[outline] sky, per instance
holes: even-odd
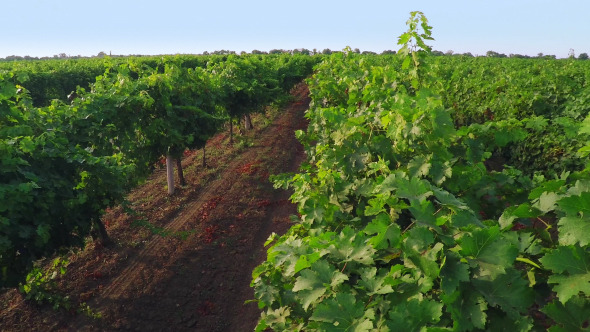
[[[421,10],[429,20],[435,40],[428,43],[434,50],[483,55],[490,50],[506,54],[536,55],[540,53],[555,55],[559,58],[567,57],[572,48],[575,55],[590,53],[590,0],[408,0],[404,1],[344,0],[337,1],[303,0],[292,1],[244,0],[240,1],[228,0],[99,0],[5,0],[2,4],[3,17],[0,21],[0,58],[13,55],[39,57],[61,54],[91,56],[102,52],[118,55],[198,54],[207,51],[223,50],[242,51],[303,48],[341,50],[347,46],[365,51],[398,50],[397,37],[407,30],[406,22],[411,11]]]

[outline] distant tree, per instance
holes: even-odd
[[[432,55],[437,56],[442,56],[445,54],[442,51],[434,50],[431,53]]]
[[[225,50],[217,50],[212,53],[212,54],[217,55],[225,55],[236,54],[236,52],[235,51]]]
[[[303,48],[299,49],[297,49],[293,50],[293,54],[297,54],[310,55],[310,50]]]
[[[362,54],[365,55],[369,54],[370,55],[376,55],[377,53],[370,51],[363,51]]]
[[[545,55],[541,52],[537,54],[538,59],[539,58],[541,58]]]
[[[445,55],[449,55],[449,56],[454,54],[454,51],[452,50],[447,50],[445,53]]]
[[[493,51],[489,50],[491,51],[486,52],[486,56],[489,57],[504,58],[508,57],[504,54]]]
[[[578,55],[578,59],[581,60],[588,60],[589,58],[588,54],[586,53],[581,53]]]
[[[9,56],[8,56],[4,59],[8,61],[20,60],[24,59],[20,56],[13,55]]]
[[[472,53],[468,52],[464,53],[461,55],[468,57],[474,57]]]
[[[205,51],[201,54],[206,56],[209,55],[209,52],[207,51]]]
[[[269,54],[282,54],[287,52],[281,49],[280,50],[278,49],[273,49],[269,51]]]
[[[393,55],[397,53],[396,51],[390,50],[385,50],[380,54],[384,55],[388,54]]]
[[[531,57],[527,55],[515,54],[509,54],[509,57],[512,58],[529,58]]]
[[[573,59],[575,59],[575,53],[574,49],[570,48],[569,52],[568,53],[568,58]]]
[[[355,53],[360,54],[360,52],[361,52],[359,48],[356,48],[352,51]]]
[[[106,55],[106,53],[102,51],[98,53],[96,57],[101,58],[105,57]]]
[[[329,49],[327,48],[323,50],[322,53],[322,54],[327,55],[333,54],[331,53],[333,52]]]

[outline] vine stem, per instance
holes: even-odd
[[[415,221],[412,222],[412,223],[405,228],[402,232],[402,234],[406,234],[404,233],[407,232],[415,223]]]
[[[366,309],[368,306],[372,301],[374,295],[371,295],[364,308]]]
[[[546,229],[550,229],[552,228],[550,224],[549,226],[549,224],[539,217],[536,218],[543,223],[546,227]]]

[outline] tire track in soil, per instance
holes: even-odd
[[[249,287],[252,269],[264,259],[266,254],[263,244],[271,232],[283,233],[290,227],[289,215],[297,213],[294,205],[288,202],[289,192],[272,190],[272,185],[264,180],[268,173],[295,172],[304,157],[302,148],[294,136],[294,131],[306,127],[303,115],[309,104],[308,90],[304,84],[295,89],[295,100],[255,140],[256,145],[248,148],[228,164],[217,178],[208,183],[164,228],[168,231],[178,231],[190,229],[202,229],[185,240],[168,237],[155,236],[136,254],[129,258],[124,269],[101,289],[88,304],[104,317],[96,321],[80,315],[68,324],[71,329],[80,331],[118,330],[165,331],[245,331],[252,331],[260,314],[255,303],[244,305],[244,300],[253,299],[253,290]],[[245,169],[246,173],[235,170]]]

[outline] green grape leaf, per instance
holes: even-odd
[[[512,142],[522,141],[528,136],[527,132],[519,128],[499,128],[494,134],[495,142],[499,147],[503,147],[507,145]]]
[[[373,264],[373,257],[375,250],[362,235],[362,233],[358,233],[348,227],[341,232],[337,238],[335,238],[333,244],[330,248],[330,252],[333,256],[336,259],[343,263],[354,262],[365,265]]]
[[[565,197],[556,202],[560,210],[570,215],[576,215],[581,214],[585,216],[590,216],[590,192],[584,192],[579,195]]]
[[[367,295],[372,296],[378,294],[384,294],[393,293],[393,289],[390,284],[387,283],[388,276],[387,272],[377,275],[377,270],[374,266],[370,268],[364,268],[360,270],[361,279],[359,282],[359,286],[360,286],[367,291]]]
[[[577,154],[582,158],[584,158],[590,155],[590,143],[587,144],[579,149],[578,148]]]
[[[300,239],[289,238],[282,243],[280,243],[269,249],[268,254],[268,261],[273,262],[274,265],[283,265],[286,273],[289,275],[294,275],[296,266],[301,269],[303,262],[299,262],[299,258],[303,255],[309,254],[309,247]]]
[[[586,295],[590,295],[590,255],[587,250],[578,246],[562,246],[549,252],[539,260],[545,268],[549,269],[555,273],[548,278],[548,283],[555,284],[553,288],[561,302],[566,303],[572,297],[576,295],[580,292],[584,292]]]
[[[498,275],[495,279],[474,279],[473,284],[478,291],[482,294],[491,306],[498,306],[510,315],[516,316],[519,313],[525,312],[530,305],[534,302],[534,294],[528,283],[516,269],[507,269],[506,273]]]
[[[427,250],[432,243],[434,243],[434,236],[431,231],[427,228],[423,226],[417,226],[410,229],[407,236],[404,240],[404,244],[406,248],[409,248],[417,252],[421,252]]]
[[[513,221],[518,218],[535,218],[543,214],[535,207],[531,207],[529,203],[524,203],[517,206],[512,206],[507,208],[503,213],[499,219],[499,223],[502,229],[512,226]]]
[[[590,245],[590,215],[579,218],[581,217],[568,216],[561,218],[558,223],[559,235],[559,243],[562,245],[573,245],[578,243],[582,246]]]
[[[469,258],[475,262],[479,269],[478,276],[489,275],[492,279],[499,274],[504,273],[505,269],[513,264],[518,254],[518,249],[512,243],[501,236],[499,227],[493,227],[475,230],[471,235],[464,236],[460,241],[461,248],[460,253],[465,257]]]
[[[375,234],[368,242],[376,249],[394,248],[399,246],[401,239],[401,230],[397,224],[392,221],[389,215],[382,213],[376,217],[365,227],[364,232],[369,235]]]
[[[270,284],[262,283],[257,283],[255,291],[255,297],[260,301],[268,306],[269,306],[275,302],[275,299],[280,298],[280,292],[278,288]]]
[[[512,206],[505,210],[499,218],[498,221],[499,224],[502,230],[510,227],[512,227],[514,221],[517,217],[513,214],[513,212],[517,207]]]
[[[537,238],[531,233],[522,232],[517,235],[519,235],[518,246],[519,252],[523,252],[532,255],[538,255],[542,250],[541,241]]]
[[[436,223],[435,211],[434,207],[430,201],[426,200],[419,201],[414,199],[413,198],[410,202],[409,210],[412,214],[417,224],[426,226],[431,227],[440,233],[442,232],[440,228]]]
[[[317,306],[309,320],[320,322],[319,327],[322,331],[371,331],[373,325],[371,321],[365,317],[365,310],[363,302],[356,302],[354,295],[346,293],[337,293],[335,298],[325,300]]]
[[[567,194],[572,195],[578,195],[578,196],[585,192],[590,192],[590,180],[577,180],[574,186],[569,188],[568,187]]]
[[[379,196],[369,199],[368,204],[365,209],[364,214],[366,216],[371,216],[380,214],[380,213],[385,211],[386,200],[385,195],[377,195]]]
[[[486,331],[499,331],[522,332],[528,332],[532,330],[533,325],[533,321],[530,317],[524,316],[505,315],[496,311],[489,311],[487,320]]]
[[[432,190],[438,202],[442,205],[454,208],[461,209],[468,209],[467,204],[462,201],[458,199],[452,194],[445,190],[434,187],[433,186]]]
[[[442,315],[442,308],[444,304],[429,300],[410,299],[393,306],[389,312],[389,319],[386,323],[391,331],[419,331],[425,327],[439,322]]]
[[[454,134],[455,131],[453,121],[448,111],[441,107],[436,107],[431,111],[433,115],[431,119],[431,123],[433,130],[433,135],[438,138],[442,138],[446,140],[450,140]]]
[[[446,305],[446,310],[451,313],[455,327],[455,331],[466,331],[473,330],[475,328],[483,329],[485,327],[487,318],[486,310],[488,309],[488,305],[482,295],[471,289],[467,290],[463,289],[462,290],[454,293],[446,293],[449,295],[443,295],[442,298]]]
[[[543,193],[548,192],[559,192],[561,188],[566,182],[563,180],[552,180],[541,183],[537,188],[536,188],[530,191],[528,198],[532,200],[532,199],[536,199],[540,197]]]
[[[443,244],[439,242],[435,244],[432,248],[421,251],[423,252],[416,251],[409,247],[404,247],[404,262],[406,266],[411,267],[417,267],[431,282],[438,277],[440,273],[440,269],[437,258],[438,254],[443,248]]]
[[[555,209],[556,204],[557,200],[561,197],[557,194],[553,192],[545,192],[541,194],[541,196],[534,202],[533,206],[538,209],[544,213],[546,213]]]
[[[408,168],[409,174],[412,178],[415,177],[422,177],[428,174],[431,167],[430,161],[433,155],[418,155],[413,158],[408,164]]]
[[[325,294],[329,286],[335,287],[349,278],[335,269],[328,262],[321,260],[313,264],[312,268],[310,269],[303,270],[296,280],[292,291],[297,293],[297,298],[302,301],[303,308],[306,310],[312,303]]]
[[[540,310],[556,322],[556,326],[550,327],[549,331],[561,331],[565,332],[570,331],[589,331],[590,315],[590,301],[586,298],[575,296],[564,304],[556,301],[545,306],[545,307]]]
[[[302,255],[300,256],[295,264],[294,270],[294,274],[304,269],[308,268],[315,262],[320,258],[321,254],[318,252],[314,252],[314,253],[307,255]]]
[[[22,152],[26,153],[30,153],[34,151],[36,147],[34,142],[33,141],[30,136],[24,136],[20,141],[20,148]]]
[[[471,210],[460,210],[451,216],[451,223],[453,227],[460,228],[466,227],[472,225],[476,225],[481,227],[485,226],[482,223],[475,215]]]
[[[583,121],[581,126],[579,130],[579,134],[590,134],[590,115],[588,115]]]
[[[433,162],[430,171],[430,175],[434,183],[440,186],[444,181],[452,176],[453,169],[451,168],[449,160],[444,162]]]
[[[446,255],[446,259],[445,263],[440,272],[441,282],[441,289],[444,293],[448,294],[452,294],[459,286],[461,282],[468,282],[470,279],[470,275],[469,266],[465,264],[460,261],[460,257],[456,254],[452,252],[448,252]]]
[[[526,123],[526,128],[531,129],[538,131],[542,130],[547,127],[548,123],[548,119],[545,118],[541,116],[536,116],[526,119],[522,121]]]
[[[408,69],[411,63],[411,59],[408,55],[403,61],[401,68],[404,70]]]
[[[269,324],[276,329],[283,329],[286,327],[287,319],[291,313],[289,307],[281,307],[275,310],[270,309],[262,313],[260,322],[258,324],[255,330],[260,332],[265,331]]]
[[[567,117],[557,117],[552,120],[553,124],[559,125],[563,131],[567,139],[572,139],[576,138],[578,134],[579,126],[577,121],[571,118]]]
[[[555,273],[562,273],[566,272],[570,274],[584,274],[590,272],[589,268],[590,266],[590,255],[586,250],[581,248],[578,246],[562,246],[552,250],[541,258],[540,261],[546,269],[549,269]]]
[[[552,289],[556,292],[559,299],[562,303],[566,303],[570,298],[577,295],[581,292],[585,293],[587,297],[590,296],[590,272],[585,274],[563,275],[552,275],[549,277],[547,282],[551,284],[556,284]]]
[[[388,194],[397,189],[399,185],[399,183],[404,182],[409,182],[405,174],[401,172],[397,172],[387,176],[380,184],[375,187],[374,194]]]
[[[399,36],[398,41],[398,45],[403,45],[407,43],[411,39],[412,35],[408,32],[406,32]]]
[[[403,178],[396,178],[398,179],[397,183],[398,185],[396,193],[398,197],[404,198],[412,200],[416,200],[420,202],[424,200],[433,194],[431,190],[428,182],[415,177],[413,177],[408,180]]]

